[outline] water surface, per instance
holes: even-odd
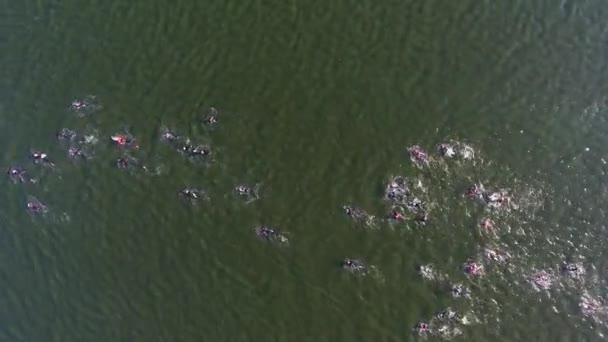
[[[606,5],[600,1],[383,1],[191,1],[36,1],[3,2],[1,36],[0,127],[4,166],[21,163],[42,179],[38,184],[17,185],[4,181],[0,249],[2,341],[413,341],[412,327],[447,306],[479,317],[456,340],[597,340],[606,327],[582,315],[578,304],[583,289],[605,297],[605,185],[606,73]],[[460,267],[489,240],[474,233],[479,211],[461,198],[461,190],[473,181],[535,190],[537,206],[505,221],[513,230],[524,229],[525,235],[502,234],[499,241],[519,256],[518,269],[508,274],[495,273],[473,285],[473,301],[457,300],[417,274],[416,265],[433,263],[455,280],[466,281]],[[423,228],[358,231],[339,209],[350,202],[383,217],[382,189],[389,175],[419,175],[425,179],[438,206],[433,223]],[[434,145],[449,137],[468,141],[480,150],[484,163],[420,171],[409,162],[404,148],[415,143],[433,151]],[[591,279],[585,284],[534,293],[524,275],[538,268],[554,268],[565,258],[583,256]],[[209,166],[192,164],[158,141],[158,129],[164,124],[217,148],[217,160]],[[160,174],[126,173],[113,167],[119,152],[104,142],[107,135],[129,126],[143,146],[136,156],[152,167],[160,167]],[[72,163],[53,134],[63,126],[98,132],[101,139],[92,162]],[[353,279],[339,270],[339,261],[346,256],[359,256],[381,269],[384,279]],[[269,224],[290,232],[290,248],[276,248],[256,239],[252,229],[259,224]],[[95,115],[80,119],[67,110],[73,98],[96,94],[105,107]],[[193,183],[209,191],[211,202],[192,208],[177,200],[175,191]],[[232,196],[232,186],[242,182],[263,182],[262,199],[246,206]],[[55,158],[60,172],[43,172],[26,162],[29,148],[45,149]],[[50,207],[46,218],[31,217],[24,209],[26,195],[34,195]],[[212,105],[222,113],[219,128],[210,132],[200,124],[200,114]]]

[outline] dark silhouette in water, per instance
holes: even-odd
[[[259,226],[255,231],[257,236],[261,239],[272,242],[282,244],[286,244],[290,241],[285,234],[279,231],[274,229],[267,226]]]

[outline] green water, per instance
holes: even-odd
[[[0,341],[413,341],[412,326],[447,306],[473,311],[482,323],[468,325],[457,341],[595,341],[606,327],[583,318],[576,303],[576,292],[555,290],[551,295],[531,292],[522,277],[491,277],[474,284],[474,301],[456,300],[416,274],[417,265],[431,262],[462,281],[460,266],[484,240],[470,232],[475,219],[468,216],[458,194],[468,181],[485,180],[507,185],[518,182],[542,190],[543,207],[511,224],[534,232],[525,264],[548,268],[574,249],[598,269],[597,294],[601,294],[605,261],[604,226],[606,134],[608,123],[606,52],[608,6],[602,1],[192,1],[37,1],[25,0],[0,3],[0,118],[2,165],[22,164],[42,179],[37,185],[3,182],[0,206]],[[383,184],[391,174],[424,175],[438,200],[434,221],[426,228],[358,230],[341,214],[341,204],[352,203],[382,217],[386,209],[381,200]],[[442,171],[417,171],[406,158],[405,147],[417,143],[430,150],[447,137],[457,137],[477,146],[486,163]],[[208,166],[192,164],[158,141],[158,129],[166,124],[199,141],[210,143],[217,151],[216,160]],[[131,127],[143,146],[135,155],[160,174],[128,173],[115,169],[116,149],[104,143],[107,136],[125,126]],[[90,162],[73,163],[53,135],[60,127],[97,131],[101,139]],[[383,272],[381,278],[354,279],[339,270],[339,261],[346,256],[360,256]],[[266,223],[290,232],[290,247],[278,248],[256,239],[253,228]],[[73,98],[95,93],[105,107],[95,115],[80,119],[67,110]],[[183,204],[174,194],[188,184],[206,188],[212,200],[195,208]],[[263,183],[261,200],[246,205],[232,196],[231,189],[241,182]],[[43,149],[56,159],[59,172],[43,172],[26,162],[29,148]],[[47,218],[33,217],[22,208],[27,194],[36,196],[51,208]],[[200,125],[200,114],[211,105],[221,112],[220,125],[212,132]]]

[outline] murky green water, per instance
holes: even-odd
[[[0,340],[5,341],[406,341],[416,339],[411,327],[447,306],[479,318],[454,340],[471,341],[598,341],[605,327],[582,315],[577,303],[584,289],[605,298],[605,165],[608,122],[606,50],[608,5],[601,1],[191,1],[2,1],[0,104],[2,165],[22,164],[42,180],[37,184],[2,183],[0,238]],[[499,241],[518,255],[518,268],[507,274],[495,272],[480,280],[467,281],[460,266],[488,241],[473,230],[479,214],[459,194],[472,181],[534,189],[542,204],[507,219],[513,234],[502,233]],[[429,226],[360,231],[344,216],[340,206],[351,202],[381,217],[387,210],[381,200],[383,185],[394,174],[423,175],[438,207]],[[483,154],[484,163],[423,171],[412,168],[404,148],[417,143],[428,149],[452,136],[474,144]],[[591,281],[584,285],[535,293],[524,280],[532,269],[549,268],[572,256],[583,256]],[[158,140],[158,127],[168,125],[217,149],[217,160],[209,166],[191,164]],[[113,166],[118,153],[104,138],[127,125],[140,138],[142,149],[134,154],[150,167],[160,167],[160,174],[126,173]],[[61,127],[97,131],[101,139],[90,162],[73,163],[53,135]],[[455,279],[473,287],[473,300],[457,300],[417,274],[416,265],[432,263]],[[381,270],[383,278],[352,278],[338,268],[341,258],[358,255]],[[290,232],[290,248],[277,248],[257,239],[252,229],[263,222]],[[73,98],[95,93],[104,103],[103,111],[80,119],[67,110]],[[212,201],[193,208],[177,200],[176,191],[192,183],[208,190]],[[263,182],[262,199],[246,205],[231,195],[234,184]],[[30,148],[43,149],[56,159],[59,172],[43,172],[26,161]],[[51,208],[46,218],[31,216],[24,209],[26,195],[34,195]],[[200,114],[211,105],[221,111],[221,124],[211,132],[200,125]]]

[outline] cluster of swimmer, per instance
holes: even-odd
[[[189,138],[181,136],[163,126],[160,133],[160,140],[170,145],[177,151],[192,160],[212,160],[213,154],[210,146],[205,144],[199,144],[192,142]],[[114,164],[120,169],[149,171],[146,165],[142,165],[132,154],[140,148],[137,138],[126,129],[110,136],[109,141],[116,145],[121,151],[121,155]],[[67,155],[73,160],[84,160],[91,159],[92,155],[88,146],[97,142],[97,137],[93,135],[80,134],[70,128],[62,128],[56,134],[56,139],[67,146]],[[98,112],[102,107],[95,96],[90,95],[83,98],[72,101],[70,108],[79,118]],[[37,183],[37,179],[30,177],[28,172],[23,166],[11,166],[6,173],[13,183]],[[194,204],[199,201],[209,199],[207,193],[202,189],[194,187],[187,187],[178,191],[178,195],[188,202]],[[253,185],[241,185],[234,187],[234,192],[248,203],[259,198],[259,184]],[[47,153],[35,149],[30,151],[30,160],[36,165],[52,169],[57,166]],[[28,194],[27,198],[26,207],[30,212],[42,214],[48,212],[48,207],[35,197]],[[211,108],[202,117],[201,122],[212,130],[219,122],[219,113],[215,108]],[[282,235],[266,227],[255,229],[258,235],[268,240],[287,241],[281,237]]]
[[[419,180],[411,181],[403,177],[399,176],[393,178],[386,187],[384,199],[393,205],[388,220],[397,221],[404,221],[409,215],[416,223],[425,224],[429,221],[428,211],[424,203],[415,194],[414,189],[423,189],[423,185]],[[520,209],[518,203],[513,199],[508,191],[501,189],[488,189],[479,183],[472,185],[464,190],[463,197],[487,209],[483,212],[500,214]],[[461,333],[458,324],[469,324],[474,318],[458,315],[448,307],[429,321],[422,321],[417,324],[414,329],[419,335],[429,335],[445,337],[450,337]],[[537,291],[548,290],[554,286],[559,276],[566,280],[573,280],[580,283],[585,275],[585,267],[580,263],[570,263],[564,262],[555,270],[538,270],[527,276],[527,280]],[[512,260],[510,253],[493,246],[489,248],[483,248],[479,258],[471,259],[463,264],[462,271],[468,278],[473,279],[483,276],[493,266],[508,266]],[[447,277],[436,271],[432,265],[420,265],[419,272],[424,279],[439,281],[446,290],[455,298],[470,298],[471,292],[463,283],[450,283]],[[472,147],[462,143],[453,141],[440,144],[437,148],[437,152],[441,159],[458,159],[462,161],[474,160],[475,156],[475,151]],[[608,309],[600,300],[585,293],[581,300],[580,306],[583,314],[591,317],[608,314]],[[431,157],[419,146],[413,146],[408,149],[410,159],[414,165],[420,168],[428,167],[439,161]],[[498,229],[494,221],[486,216],[479,221],[478,228],[482,234],[496,234]]]
[[[390,205],[384,218],[379,218],[366,212],[364,209],[350,205],[343,206],[344,212],[351,220],[368,228],[375,228],[379,226],[380,221],[392,225],[411,222],[422,227],[430,222],[430,209],[422,198],[425,191],[424,185],[420,179],[411,179],[404,176],[394,176],[389,181],[385,188],[383,200]],[[466,323],[466,318],[460,317],[450,307],[438,313],[430,322],[419,322],[414,329],[419,335],[434,335],[446,337],[455,335],[460,333],[456,323]],[[466,195],[492,208],[507,207],[511,204],[508,193],[504,192],[488,192],[480,185],[476,185],[466,190]],[[455,141],[440,144],[437,148],[438,155],[443,159],[457,158],[463,161],[474,160],[476,151],[469,145]],[[417,168],[424,168],[430,166],[437,161],[419,146],[415,145],[407,149],[411,161]],[[363,260],[356,258],[347,258],[342,263],[342,267],[352,273],[366,276],[375,266],[368,266]],[[464,272],[470,276],[477,276],[483,274],[483,265],[471,261],[464,266]],[[449,288],[454,297],[469,297],[469,290],[462,284],[454,284]],[[498,261],[506,260],[507,256],[493,250],[488,250],[488,257]],[[423,275],[435,272],[429,266],[421,266],[419,270]],[[487,218],[482,225],[487,229],[492,229],[492,222]]]
[[[426,192],[425,186],[420,179],[395,176],[390,179],[384,190],[384,201],[389,204],[388,213],[380,219],[360,208],[349,205],[343,206],[345,214],[355,222],[369,228],[375,228],[379,226],[380,221],[390,224],[397,224],[409,222],[422,226],[432,221],[429,207],[423,199]],[[474,161],[476,153],[473,147],[457,141],[451,141],[437,145],[436,157],[432,156],[419,146],[412,146],[407,149],[411,162],[420,169],[436,165],[455,158],[461,162]],[[462,192],[463,197],[487,209],[486,213],[504,213],[519,209],[517,202],[513,200],[509,192],[502,189],[488,189],[479,183],[470,186]],[[459,315],[448,307],[429,321],[422,321],[416,324],[414,331],[420,335],[448,338],[462,333],[458,326],[471,323],[475,318]],[[468,278],[473,279],[483,276],[492,265],[508,265],[512,258],[509,253],[497,247],[483,248],[480,259],[471,259],[463,264],[462,271]],[[446,290],[455,298],[470,298],[472,292],[462,283],[450,283],[447,277],[438,273],[432,265],[421,265],[418,270],[423,279],[439,281]],[[528,280],[536,290],[545,290],[551,287],[556,278],[553,272],[542,270],[533,273]],[[343,268],[355,274],[366,275],[374,267],[366,265],[364,261],[356,258],[347,258],[342,263]],[[578,278],[585,272],[581,264],[565,263],[558,268],[565,277]],[[477,225],[482,234],[495,234],[497,228],[495,222],[490,217],[483,217]],[[602,307],[599,302],[588,295],[581,306],[585,312],[599,311]]]

